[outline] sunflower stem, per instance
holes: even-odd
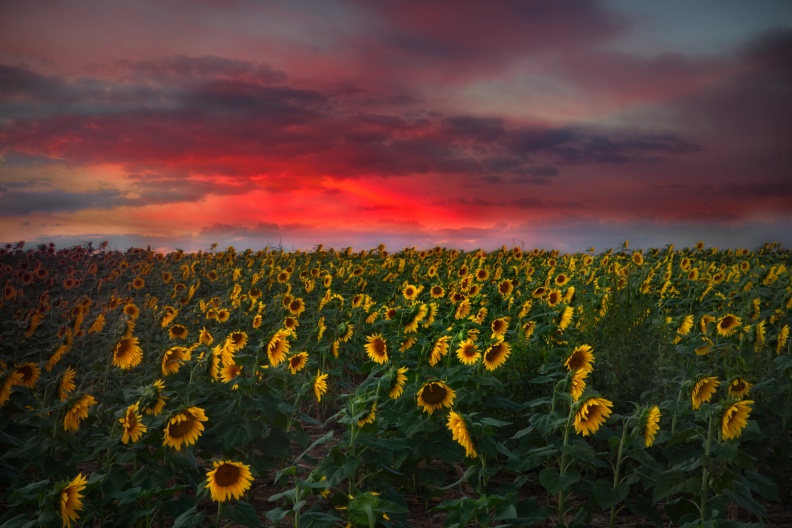
[[[567,469],[566,454],[566,448],[569,442],[569,436],[570,424],[573,414],[574,414],[571,407],[569,413],[564,429],[564,437],[561,456],[560,467],[559,465],[561,480],[562,481]],[[566,513],[564,505],[566,497],[564,490],[559,491],[558,504],[558,520],[559,524],[565,523]]]
[[[676,402],[672,419],[671,432],[672,437],[675,434],[677,419],[677,409],[678,405],[681,400],[683,392],[683,388],[680,388]]]
[[[707,465],[711,447],[714,419],[712,412],[709,417],[708,428],[708,432],[705,447],[705,456],[704,465],[702,469],[701,500],[700,505],[700,519],[703,524],[706,521],[707,515],[708,476]]]
[[[619,482],[621,464],[623,460],[623,450],[626,438],[627,426],[630,419],[623,421],[623,429],[618,451],[617,456],[614,472],[613,487],[614,491]],[[615,526],[616,508],[615,503],[611,508],[610,523],[609,527],[613,528]]]
[[[218,528],[220,527],[221,520],[222,516],[222,512],[223,502],[218,502],[218,506],[217,510],[216,521],[215,523]]]

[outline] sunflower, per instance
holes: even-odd
[[[403,393],[407,378],[406,374],[408,371],[408,367],[399,367],[395,373],[392,379],[389,392],[389,397],[392,399],[398,399]]]
[[[337,339],[342,342],[346,342],[350,340],[353,335],[354,331],[354,325],[349,323],[341,323],[338,327],[338,335]]]
[[[78,512],[83,510],[82,498],[85,496],[82,493],[85,489],[87,485],[87,479],[80,472],[74,479],[63,487],[59,494],[59,507],[63,528],[70,528],[79,518]]]
[[[191,352],[188,348],[180,346],[173,346],[164,353],[161,364],[161,368],[164,375],[176,374],[179,370],[183,362],[191,360]]]
[[[730,405],[724,412],[721,419],[721,431],[723,440],[727,440],[739,437],[743,429],[747,424],[747,420],[751,411],[750,405],[755,402],[751,400],[741,400]]]
[[[763,348],[765,341],[766,332],[764,319],[755,325],[755,334],[754,351],[758,353]]]
[[[184,326],[180,324],[173,325],[168,331],[168,334],[171,339],[186,339],[188,334],[188,329]]]
[[[460,343],[459,347],[456,352],[456,354],[460,362],[466,365],[472,365],[476,363],[481,356],[481,354],[474,341],[470,339],[466,339]]]
[[[451,410],[447,423],[447,427],[452,433],[453,440],[457,441],[461,446],[465,448],[466,456],[470,458],[476,458],[477,454],[473,445],[470,433],[465,420],[463,416]]]
[[[408,284],[403,288],[402,293],[406,300],[412,301],[416,299],[422,290],[423,289],[410,284]]]
[[[305,303],[302,298],[294,298],[288,305],[288,309],[291,315],[298,317],[305,311],[306,307]]]
[[[716,319],[713,315],[706,314],[701,317],[699,324],[700,329],[703,334],[708,334],[708,325],[711,323],[716,321]]]
[[[317,341],[321,341],[323,335],[327,328],[324,319],[324,317],[322,317],[318,320],[317,325]]]
[[[242,370],[242,366],[234,364],[228,364],[222,368],[220,374],[220,378],[223,383],[227,383],[235,379],[236,377],[241,376]]]
[[[219,322],[222,323],[227,322],[230,317],[230,311],[227,309],[223,308],[216,311],[215,319]]]
[[[522,328],[524,337],[526,340],[530,338],[533,334],[533,333],[536,328],[536,321],[528,321],[523,324]]]
[[[686,315],[683,319],[680,325],[676,331],[680,336],[687,335],[691,330],[693,326],[694,322],[694,315]]]
[[[132,283],[132,287],[137,290],[139,290],[145,287],[145,281],[144,279],[140,277],[136,277],[133,281]]]
[[[130,303],[126,304],[123,309],[123,313],[129,317],[134,320],[139,316],[140,312],[136,305],[130,302]]]
[[[510,317],[509,316],[498,318],[493,320],[491,324],[492,336],[491,334],[492,339],[501,339],[504,337],[509,325],[510,321]]]
[[[81,420],[88,417],[88,408],[98,403],[91,395],[83,395],[80,399],[75,402],[66,413],[64,417],[64,430],[73,432],[78,430]]]
[[[113,354],[113,364],[121,369],[126,370],[133,368],[141,363],[143,352],[139,345],[139,339],[136,337],[123,337],[116,345]]]
[[[326,373],[323,375],[319,369],[316,376],[313,381],[313,390],[318,403],[326,393],[328,389],[327,379],[330,375]]]
[[[439,285],[436,285],[431,288],[430,293],[430,294],[432,298],[442,298],[445,294],[443,287]]]
[[[505,297],[509,297],[512,293],[514,288],[514,283],[510,280],[507,279],[502,281],[498,286],[498,292],[501,296]]]
[[[176,451],[180,451],[183,446],[187,447],[195,443],[204,429],[202,422],[208,421],[203,409],[196,407],[191,407],[170,417],[165,425],[163,439],[163,446],[168,446],[173,447]]]
[[[590,397],[580,404],[575,415],[574,426],[577,433],[587,437],[590,434],[596,434],[599,428],[612,413],[611,408],[614,405],[609,400],[597,397]]]
[[[291,374],[293,375],[304,368],[308,361],[308,353],[304,351],[295,354],[288,358],[288,367]]]
[[[376,363],[383,364],[387,362],[388,360],[387,344],[381,334],[375,334],[367,337],[367,344],[365,345],[365,349],[369,358]]]
[[[655,437],[655,436],[659,429],[659,425],[661,414],[659,407],[655,404],[647,413],[644,425],[644,430],[643,434],[646,447],[652,447]]]
[[[76,374],[76,370],[69,366],[62,376],[59,385],[59,397],[60,401],[66,401],[68,398],[70,393],[74,391],[76,387],[74,380]]]
[[[741,399],[748,395],[753,385],[741,377],[737,377],[732,380],[729,384],[727,390],[728,395],[733,398],[737,399]]]
[[[28,388],[33,388],[35,385],[41,373],[41,369],[33,362],[29,362],[15,366],[15,371],[22,376],[16,384],[22,385]]]
[[[586,385],[585,379],[588,375],[590,373],[582,369],[573,371],[570,379],[569,392],[574,402],[577,402],[585,391]]]
[[[139,413],[139,402],[138,402],[128,407],[124,417],[119,420],[123,427],[122,443],[127,444],[131,440],[134,444],[147,430],[147,427],[141,422],[142,417]]]
[[[243,331],[234,331],[226,337],[224,348],[231,350],[233,352],[239,351],[241,349],[247,344],[248,340],[248,335]]]
[[[0,387],[0,406],[3,406],[9,399],[13,386],[20,384],[22,379],[22,375],[14,370],[3,373],[5,376]]]
[[[455,392],[442,381],[433,381],[424,384],[419,390],[417,394],[417,405],[422,408],[424,412],[431,414],[436,410],[442,409],[444,407],[451,407],[455,397]]]
[[[593,369],[593,363],[595,358],[591,351],[592,347],[584,344],[575,349],[566,360],[564,364],[570,371],[579,370],[584,370],[590,373]]]
[[[504,364],[511,353],[510,345],[504,341],[498,341],[487,348],[483,355],[483,359],[484,367],[489,371],[493,371]]]
[[[269,361],[271,366],[276,366],[285,360],[290,348],[290,343],[287,339],[290,334],[287,330],[278,330],[269,341],[267,345],[267,352]]]
[[[253,479],[249,466],[239,462],[224,460],[213,462],[213,469],[206,474],[207,482],[205,488],[209,489],[213,500],[217,502],[225,502],[231,499],[239,499],[250,489]]]
[[[433,347],[430,355],[429,364],[432,366],[436,365],[448,352],[449,344],[450,339],[451,341],[451,336],[441,336],[435,343]]]
[[[471,309],[471,305],[469,299],[465,298],[456,307],[454,315],[455,319],[462,319],[467,317],[470,313]]]
[[[100,313],[90,327],[89,326],[88,334],[97,333],[101,332],[104,327],[105,323],[105,317],[103,313]]]
[[[717,325],[717,334],[724,337],[728,337],[734,334],[734,333],[741,324],[741,319],[733,314],[727,314],[718,320]]]
[[[632,260],[636,265],[640,266],[643,264],[644,260],[642,255],[639,250],[632,253]]]
[[[572,322],[572,318],[574,314],[574,309],[570,306],[566,306],[560,315],[558,325],[559,330],[562,331],[566,330]]]
[[[425,319],[428,313],[429,309],[426,304],[422,304],[413,308],[408,316],[408,319],[403,328],[405,333],[413,333],[418,331],[419,323]]]
[[[377,404],[373,403],[368,413],[367,413],[360,418],[357,423],[358,427],[362,427],[367,424],[372,424],[376,420],[377,410]]]
[[[161,380],[157,380],[151,385],[145,389],[144,389],[142,397],[143,407],[144,414],[156,416],[160,414],[164,408],[166,403],[166,398],[162,396],[162,392],[165,388],[165,383]]]
[[[699,408],[701,404],[710,401],[720,383],[716,377],[703,377],[696,381],[691,392],[691,396],[692,408],[695,410]]]
[[[775,352],[776,352],[777,356],[785,346],[789,336],[789,324],[783,326],[778,334]]]
[[[550,307],[553,307],[559,304],[563,299],[562,293],[558,290],[553,289],[549,291],[546,300]]]

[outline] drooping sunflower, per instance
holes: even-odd
[[[341,323],[338,327],[338,335],[337,339],[342,342],[348,342],[352,338],[354,331],[354,325],[350,323]]]
[[[424,412],[431,414],[436,410],[442,409],[444,407],[451,407],[455,397],[455,392],[447,385],[441,381],[432,381],[424,384],[419,390],[417,394],[417,405],[422,408]]]
[[[723,440],[727,440],[739,437],[747,423],[751,410],[751,405],[755,402],[751,400],[742,400],[734,403],[724,410],[721,420],[721,431]]]
[[[164,353],[161,363],[161,368],[162,372],[165,376],[177,373],[184,362],[190,360],[191,356],[190,349],[180,346],[173,346]]]
[[[737,399],[741,399],[748,395],[753,385],[741,377],[737,377],[730,381],[727,390],[727,392],[730,397]]]
[[[316,376],[313,381],[313,390],[318,403],[326,393],[328,389],[327,379],[330,375],[326,373],[322,374],[319,369]]]
[[[408,371],[408,367],[400,367],[394,374],[393,378],[391,382],[389,393],[389,398],[394,399],[398,399],[403,393],[407,378],[406,374]]]
[[[22,378],[22,375],[14,370],[4,372],[0,371],[0,375],[4,376],[2,380],[2,384],[0,386],[0,406],[3,406],[9,399],[13,386],[18,385]]]
[[[242,371],[242,366],[235,364],[229,364],[224,366],[221,370],[219,375],[222,382],[224,383],[228,383],[236,378],[241,375]]]
[[[585,380],[589,373],[583,369],[572,371],[572,374],[569,383],[569,392],[574,402],[577,402],[585,391],[586,386],[586,382]]]
[[[441,336],[435,343],[432,349],[429,360],[429,364],[432,366],[436,365],[448,352],[449,344],[450,339],[451,341],[451,336]]]
[[[759,353],[765,344],[766,334],[765,321],[763,320],[755,325],[755,332],[754,351]]]
[[[577,433],[587,437],[590,434],[596,434],[599,428],[612,413],[611,407],[613,406],[612,402],[606,399],[598,397],[590,397],[580,404],[575,415],[574,426]]]
[[[595,358],[592,352],[592,347],[584,344],[576,348],[570,355],[565,362],[564,365],[569,371],[580,370],[584,370],[590,373],[593,369],[593,363]]]
[[[253,479],[249,466],[243,463],[227,460],[222,460],[213,462],[213,469],[206,474],[207,482],[205,488],[209,489],[211,494],[212,500],[216,502],[225,502],[234,499],[239,499],[250,489]]]
[[[484,367],[489,371],[493,371],[501,366],[505,363],[511,352],[510,345],[504,341],[498,341],[488,347],[483,356]]]
[[[377,410],[377,404],[373,403],[368,413],[364,414],[357,422],[358,427],[362,427],[368,424],[372,424],[376,420]]]
[[[41,373],[41,369],[33,362],[26,362],[26,363],[15,366],[16,373],[22,374],[17,383],[28,388],[33,388],[35,385]]]
[[[471,309],[471,305],[469,299],[465,298],[458,304],[455,310],[454,317],[456,319],[462,319],[468,317],[470,313]]]
[[[461,342],[456,352],[457,357],[462,364],[469,365],[476,364],[481,356],[481,352],[479,351],[475,342],[469,338]]]
[[[291,356],[288,360],[288,367],[291,374],[294,375],[305,367],[308,361],[308,352],[302,351]]]
[[[79,518],[78,512],[83,511],[83,504],[82,500],[84,496],[82,493],[85,489],[87,485],[87,478],[80,473],[59,491],[59,508],[63,528],[70,528]]]
[[[73,404],[65,414],[63,423],[64,425],[64,430],[68,432],[74,432],[79,429],[80,421],[87,418],[89,408],[98,402],[90,395],[84,395]]]
[[[88,333],[89,334],[97,333],[101,332],[104,327],[105,323],[105,317],[103,313],[100,313],[89,328]]]
[[[136,442],[147,431],[147,427],[142,422],[142,417],[139,413],[139,402],[138,402],[128,407],[124,416],[118,420],[122,424],[123,428],[122,442],[126,444],[130,442]]]
[[[177,451],[181,450],[182,446],[187,447],[197,442],[204,429],[203,422],[208,421],[203,409],[196,407],[191,407],[183,411],[177,413],[170,417],[165,425],[163,437],[163,445],[171,447]]]
[[[565,306],[559,317],[558,326],[558,330],[562,331],[566,330],[569,326],[571,324],[574,313],[574,308],[570,306]]]
[[[655,405],[647,412],[644,424],[644,430],[643,435],[646,447],[652,447],[656,434],[659,430],[659,425],[661,414],[659,407]]]
[[[781,351],[785,346],[789,336],[790,329],[788,323],[781,328],[778,334],[775,352],[777,355],[781,353]]]
[[[180,324],[175,324],[168,329],[168,334],[171,339],[186,339],[188,335],[188,329],[184,326]]]
[[[708,334],[708,325],[716,321],[716,319],[713,315],[706,314],[701,317],[699,324],[699,327],[703,335],[704,334]]]
[[[381,334],[375,334],[367,337],[367,343],[365,346],[366,353],[371,360],[378,364],[385,364],[388,360],[387,343]]]
[[[741,324],[741,319],[733,314],[727,314],[719,319],[716,326],[718,335],[724,337],[728,337],[734,334],[738,328]]]
[[[476,458],[477,454],[473,444],[471,436],[464,417],[456,412],[450,411],[447,426],[452,433],[453,440],[457,441],[461,446],[465,448],[466,456],[470,458]]]
[[[144,389],[141,400],[142,404],[142,409],[145,414],[156,416],[160,414],[164,408],[166,403],[166,399],[162,394],[165,388],[164,380],[157,380],[152,384]]]
[[[417,332],[419,325],[427,316],[429,309],[426,304],[422,304],[413,308],[408,315],[405,323],[403,329],[405,333],[412,333]]]
[[[695,410],[699,408],[701,404],[710,401],[720,383],[716,377],[702,377],[694,383],[691,393],[692,408]]]
[[[133,368],[140,364],[142,360],[143,352],[139,345],[139,339],[136,337],[123,337],[116,345],[113,354],[113,365],[125,370]]]
[[[675,332],[681,336],[687,335],[691,330],[693,326],[694,322],[694,315],[686,315],[683,319],[680,325]]]
[[[492,336],[491,334],[492,339],[503,339],[509,326],[510,321],[510,317],[507,316],[494,319],[491,324]]]
[[[318,320],[317,325],[317,341],[321,341],[323,335],[327,328],[324,319],[324,317],[322,317]]]
[[[76,375],[76,370],[69,366],[62,376],[59,385],[59,397],[60,401],[65,401],[69,398],[70,393],[74,391],[76,387],[74,380]]]
[[[278,330],[272,337],[268,343],[267,348],[268,359],[272,367],[276,366],[285,360],[290,348],[290,342],[288,341],[288,337],[291,333],[286,330]]]
[[[529,339],[533,334],[537,326],[535,321],[528,321],[522,325],[524,339]]]

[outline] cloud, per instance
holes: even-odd
[[[94,191],[78,192],[71,192],[58,189],[37,192],[31,191],[8,191],[0,193],[0,216],[20,216],[38,212],[71,212],[86,209],[109,209],[129,203],[128,199],[118,190],[109,188]]]

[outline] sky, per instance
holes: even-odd
[[[475,1],[255,0],[69,0],[0,3],[0,242],[55,243],[60,247],[108,241],[110,249],[202,250],[210,247],[310,249],[321,243],[327,248],[424,248],[495,249],[502,246],[577,251],[612,248],[629,239],[631,247],[691,246],[702,239],[708,247],[752,249],[767,241],[792,246],[792,5],[788,0],[666,0]]]

